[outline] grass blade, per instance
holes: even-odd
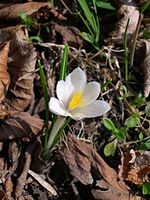
[[[95,13],[97,16],[97,11],[96,2],[97,1],[93,0],[93,4]]]
[[[41,81],[43,92],[45,103],[45,135],[44,148],[47,144],[49,135],[48,133],[48,129],[49,115],[49,111],[48,104],[49,100],[48,96],[47,85],[45,76],[40,60],[38,60],[38,63],[40,75]]]
[[[125,69],[125,81],[128,81],[129,77],[129,73],[128,70],[129,72],[128,67],[129,69],[128,64],[128,55],[127,40],[127,31],[130,19],[128,19],[127,24],[125,29],[124,38],[123,45],[124,43],[124,55]]]
[[[96,22],[94,16],[91,12],[85,0],[78,0],[79,3],[84,13],[92,28],[94,32],[96,31],[95,28]]]
[[[84,18],[80,13],[80,12],[77,11],[78,14],[86,26],[90,33],[93,38],[94,38],[94,34],[93,34],[91,29],[88,24]]]
[[[97,29],[96,33],[96,37],[95,41],[98,42],[99,41],[100,33],[100,28],[99,19],[96,15],[96,19],[97,27],[96,25]],[[98,44],[98,46],[99,46],[99,45]]]
[[[141,8],[140,11],[141,13],[145,13],[143,12],[148,8],[150,4],[150,0],[147,0]]]
[[[59,80],[65,80],[66,76],[66,73],[68,61],[68,46],[66,43],[64,50],[63,56],[61,62],[61,66]]]

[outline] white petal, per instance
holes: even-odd
[[[71,113],[71,116],[73,119],[80,120],[84,118],[91,118],[100,116],[104,114],[110,110],[110,106],[107,102],[99,100],[97,100],[91,104],[84,107],[80,109],[76,112],[75,113]]]
[[[63,116],[67,116],[68,113],[67,112],[64,108],[60,101],[54,97],[53,97],[50,99],[49,106],[50,111],[54,113],[55,114]]]
[[[66,82],[62,80],[58,81],[56,88],[56,92],[58,99],[62,102],[65,107],[67,107],[67,102],[70,95],[69,96],[69,92]]]
[[[75,91],[82,91],[84,88],[86,84],[87,80],[86,74],[85,71],[84,71],[80,68],[79,67],[77,68],[71,73],[66,77],[66,82],[68,86],[69,89]]]
[[[75,120],[80,120],[86,117],[85,116],[85,115],[81,113],[77,113],[73,114],[69,114],[70,118],[74,119]]]
[[[97,82],[91,82],[87,84],[83,92],[83,94],[82,98],[83,98],[85,102],[84,105],[88,105],[92,103],[96,100],[100,93],[100,84]]]

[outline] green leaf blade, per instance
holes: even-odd
[[[141,185],[142,191],[143,194],[146,195],[150,194],[150,182],[145,182],[145,183]]]
[[[60,68],[61,66],[60,73],[59,80],[65,80],[66,78],[66,73],[68,61],[68,51],[69,49],[67,44],[66,43],[64,50],[63,56],[61,61],[61,65]]]
[[[91,12],[85,0],[78,0],[79,3],[85,15],[91,26],[93,30],[94,32],[95,30],[95,20],[94,16]]]
[[[140,8],[141,13],[144,13],[147,8],[148,10],[148,8],[150,5],[150,0],[147,0],[141,8],[141,10]]]
[[[44,98],[45,104],[45,135],[44,148],[47,144],[48,140],[48,130],[49,114],[49,106],[48,108],[49,99],[48,95],[47,86],[45,75],[41,64],[40,60],[38,60],[38,64],[39,68],[40,76],[42,86]]]

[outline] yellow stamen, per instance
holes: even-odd
[[[74,109],[78,106],[83,102],[83,99],[81,98],[82,94],[81,92],[76,92],[73,96],[69,104],[69,110],[73,110]]]

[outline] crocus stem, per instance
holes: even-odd
[[[50,153],[53,149],[59,140],[63,131],[67,125],[68,125],[71,120],[70,116],[69,118],[68,116],[67,119],[64,117],[60,117],[61,116],[57,117],[57,118],[52,128],[49,138],[47,145],[44,149],[42,155],[44,160],[45,158],[45,160],[49,159],[50,155]]]
[[[48,141],[46,149],[51,149],[53,142],[58,132],[63,125],[66,119],[65,117],[60,116],[58,117],[57,118],[52,128]]]

